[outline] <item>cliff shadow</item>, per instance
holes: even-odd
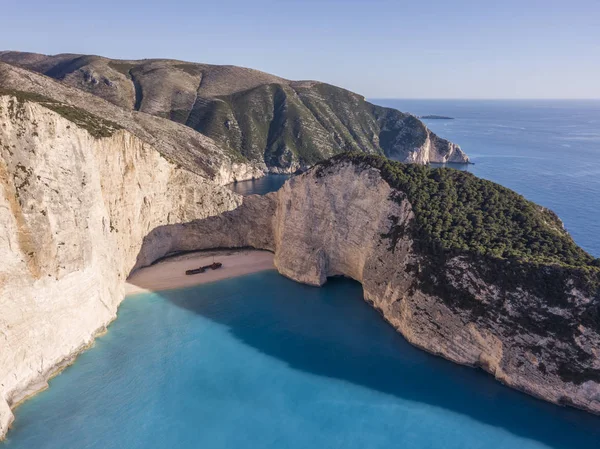
[[[176,305],[227,327],[231,335],[244,344],[286,363],[289,367],[315,375],[338,379],[416,403],[423,403],[467,416],[478,422],[504,429],[512,434],[539,442],[553,449],[597,448],[600,440],[600,417],[577,410],[555,406],[504,386],[482,371],[464,367],[426,353],[413,347],[362,300],[362,289],[359,283],[345,279],[331,279],[322,289],[299,284],[278,275],[274,270],[234,279],[221,283],[207,284],[195,289],[165,291],[158,293]]]

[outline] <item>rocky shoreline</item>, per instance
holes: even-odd
[[[276,267],[280,273],[296,281],[317,286],[322,285],[331,276],[344,275],[362,283],[366,301],[381,312],[384,318],[412,344],[431,353],[461,364],[481,368],[506,385],[556,404],[572,406],[600,414],[600,382],[593,375],[600,362],[594,351],[600,340],[600,335],[587,323],[586,310],[598,300],[577,289],[573,279],[565,281],[571,287],[570,298],[578,304],[548,305],[535,284],[505,285],[495,274],[512,269],[507,263],[504,267],[490,267],[489,274],[482,271],[482,262],[459,256],[449,258],[432,273],[427,272],[429,262],[415,248],[415,242],[409,233],[394,231],[410,226],[414,218],[413,206],[405,199],[396,202],[399,193],[383,180],[379,170],[341,161],[322,170],[318,167],[291,179],[277,192],[261,197],[247,196],[242,206],[223,215],[193,222],[159,227],[151,232],[144,240],[138,261],[146,264],[166,251],[201,249],[213,246],[234,247],[250,246],[274,251]],[[566,377],[562,367],[577,356],[583,365],[579,377]],[[537,275],[557,278],[564,275],[547,268],[530,267]],[[438,282],[453,289],[451,296],[430,287]],[[426,272],[428,279],[423,285],[415,275]],[[556,321],[555,317],[567,313],[572,321]],[[572,332],[572,322],[575,327],[573,337],[563,337],[560,333]],[[530,321],[522,325],[520,316]],[[547,327],[548,320],[555,320],[551,327]]]
[[[3,337],[0,347],[0,435],[4,435],[13,418],[10,408],[27,396],[47,385],[47,379],[91,342],[116,316],[117,308],[124,296],[125,280],[134,266],[144,236],[156,226],[215,215],[240,205],[243,199],[226,187],[218,185],[167,160],[153,147],[125,130],[118,130],[108,137],[96,138],[59,114],[35,102],[20,102],[14,96],[0,96],[0,191],[0,221],[4,224],[0,238],[0,250],[4,256],[0,268],[0,330]]]
[[[397,234],[391,247],[388,235],[396,229],[409,226],[414,218],[412,206],[406,199],[397,201],[398,193],[382,177],[378,169],[358,166],[350,161],[340,161],[310,170],[289,180],[279,191],[262,196],[247,196],[240,207],[225,213],[189,222],[160,225],[149,231],[133,248],[138,248],[134,270],[174,252],[221,248],[255,248],[274,252],[274,265],[280,273],[296,281],[317,286],[322,285],[331,276],[343,275],[362,282],[365,300],[381,312],[384,318],[412,344],[431,353],[461,364],[482,368],[507,385],[556,404],[575,406],[593,413],[600,413],[600,384],[592,379],[581,382],[563,380],[551,361],[557,351],[540,352],[537,345],[570,349],[550,334],[542,335],[516,327],[508,328],[472,314],[469,307],[453,304],[415,284],[415,267],[424,267],[424,261],[415,249],[415,243],[409,234]],[[45,386],[47,380],[65,360],[71,360],[113,319],[123,293],[112,295],[112,312],[90,327],[87,336],[69,349],[57,349],[63,354],[38,375],[12,389],[9,404],[13,405],[36,388]],[[458,288],[469,290],[477,286],[480,304],[486,304],[501,293],[505,287],[484,280],[476,267],[465,259],[455,258],[448,261],[439,274]],[[511,298],[513,314],[519,308],[529,315],[563,312],[545,309],[526,289]],[[586,329],[577,344],[588,344],[600,338],[592,329]],[[1,415],[5,432],[13,414],[5,411]],[[116,291],[123,292],[125,277],[117,277]],[[583,303],[592,299],[577,294]],[[599,361],[591,358],[590,370]]]

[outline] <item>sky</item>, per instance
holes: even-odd
[[[315,79],[343,87],[371,98],[600,98],[600,0],[482,0],[478,1],[330,0],[220,0],[206,1],[105,0],[97,1],[1,0],[0,49],[37,52],[46,54],[67,53],[95,54],[120,59],[169,58],[197,62],[246,66],[292,79]]]

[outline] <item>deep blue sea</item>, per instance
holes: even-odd
[[[488,100],[371,100],[376,104],[387,106],[418,115],[434,114],[454,117],[454,120],[424,120],[428,127],[440,136],[459,144],[475,164],[468,166],[467,170],[480,177],[488,179],[510,188],[539,204],[554,210],[560,217],[577,243],[596,257],[600,257],[600,100],[581,101],[553,100],[512,100],[508,101]]]
[[[336,278],[320,289],[295,283],[269,271],[192,288],[127,297],[107,334],[50,383],[50,388],[18,407],[13,429],[0,449],[222,449],[388,448],[411,449],[598,449],[600,445],[600,417],[571,409],[558,407],[506,388],[481,371],[459,366],[413,348],[363,301],[360,284]],[[453,121],[428,120],[429,128],[463,146],[476,164],[467,168],[476,174],[508,186],[557,212],[580,245],[600,257],[600,162],[600,102],[455,102],[390,100],[377,102],[418,114],[441,114],[456,117]],[[272,190],[281,177],[248,188],[245,193]]]

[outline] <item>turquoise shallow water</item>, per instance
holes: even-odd
[[[107,334],[98,339],[95,347],[81,356],[73,366],[51,381],[51,388],[18,408],[15,425],[2,449],[233,448],[345,448],[526,449],[541,448],[572,449],[599,448],[600,418],[570,409],[553,406],[504,387],[484,373],[447,362],[411,347],[363,301],[360,284],[336,278],[321,289],[293,283],[272,270],[195,288],[134,296],[125,300]]]

